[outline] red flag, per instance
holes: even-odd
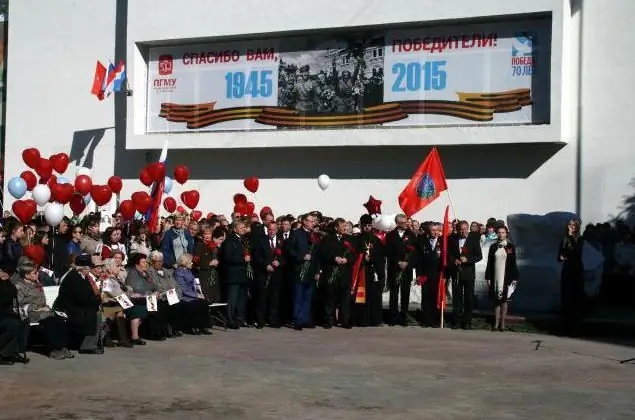
[[[445,281],[444,275],[447,264],[448,240],[450,231],[449,210],[449,204],[445,210],[443,227],[442,238],[442,264],[441,275],[439,281],[438,296],[437,305],[438,309],[443,310],[445,305],[446,294]]]
[[[152,192],[152,199],[153,201],[149,217],[147,217],[148,223],[148,229],[150,233],[156,233],[158,230],[158,223],[160,210],[160,206],[162,201],[162,197],[164,192],[165,181],[162,180],[158,183],[155,182],[155,187]]]
[[[94,79],[91,91],[91,94],[95,95],[101,100],[104,98],[103,94],[104,82],[106,75],[107,70],[105,66],[101,62],[97,61],[95,72]]]
[[[441,192],[447,190],[447,184],[442,165],[436,147],[434,147],[428,155],[399,196],[399,203],[401,208],[406,216],[410,217],[425,207],[437,198]]]

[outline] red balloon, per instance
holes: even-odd
[[[20,176],[25,182],[27,185],[27,190],[32,192],[33,188],[37,185],[37,177],[32,172],[27,170],[27,171],[22,172]]]
[[[211,219],[214,215],[214,213],[210,212],[209,212],[206,217],[207,219]]]
[[[74,184],[76,189],[81,195],[85,196],[91,192],[92,184],[91,178],[86,175],[79,175],[75,180]]]
[[[69,156],[65,153],[61,153],[59,154],[55,154],[48,159],[51,161],[53,169],[60,174],[63,174],[67,170],[69,163]]]
[[[45,253],[44,249],[41,245],[33,244],[29,244],[23,248],[23,255],[27,257],[33,261],[36,265],[40,265],[44,261]]]
[[[377,214],[381,214],[381,207],[382,201],[376,199],[371,195],[366,203],[362,204],[367,210],[369,215]]]
[[[269,214],[273,215],[273,211],[272,211],[271,207],[267,206],[265,206],[261,208],[260,214],[261,218],[265,218],[263,217],[267,214]]]
[[[137,209],[134,202],[131,200],[123,200],[120,204],[119,209],[124,219],[125,220],[129,220],[133,218]]]
[[[182,185],[188,181],[190,175],[189,170],[186,166],[182,165],[179,165],[175,168],[174,173],[174,178],[178,183]]]
[[[135,205],[137,210],[141,213],[145,213],[151,208],[152,204],[152,200],[148,193],[143,191],[138,191],[133,193],[131,197],[133,202]]]
[[[45,182],[44,179],[41,179],[40,182],[42,184],[48,184],[50,188],[51,187],[57,184],[57,176],[53,174],[51,174],[50,179],[49,177],[48,182]]]
[[[22,158],[26,165],[33,169],[35,169],[39,166],[41,157],[40,153],[38,149],[32,148],[28,148],[30,149],[25,149],[22,153]]]
[[[25,224],[29,222],[33,217],[36,213],[37,209],[37,205],[34,200],[30,199],[26,200],[17,200],[12,204],[12,208],[13,212],[20,221],[21,223]]]
[[[195,210],[191,212],[191,215],[190,215],[193,220],[198,221],[202,216],[202,212],[198,210]]]
[[[198,204],[200,199],[200,195],[198,191],[194,190],[189,190],[191,191],[186,191],[182,193],[180,197],[182,202],[190,209],[194,209]]]
[[[252,202],[247,202],[246,205],[246,210],[247,214],[251,215],[254,213],[255,209],[255,204]]]
[[[98,206],[103,206],[110,202],[112,195],[112,190],[106,185],[93,185],[91,189],[91,196],[92,198]]]
[[[140,173],[139,178],[142,183],[146,186],[151,186],[153,182],[153,180],[148,171],[145,167]]]
[[[177,207],[177,203],[175,199],[172,197],[166,197],[164,200],[163,205],[164,209],[169,213],[174,213]]]
[[[155,162],[150,164],[146,167],[146,168],[152,180],[156,182],[160,182],[160,181],[164,180],[166,171],[164,164],[159,162]]]
[[[74,194],[70,201],[69,205],[74,214],[76,214],[76,215],[80,214],[85,210],[86,206],[84,199],[81,194]]]
[[[256,193],[259,187],[259,181],[257,177],[249,177],[245,179],[243,183],[246,189],[252,193]]]
[[[235,204],[242,203],[246,203],[247,201],[247,199],[245,195],[241,193],[238,193],[233,196],[234,205]]]
[[[70,202],[74,195],[75,191],[74,187],[70,184],[55,184],[50,186],[51,194],[52,201],[56,201],[62,204],[66,204]]]
[[[41,179],[45,181],[49,179],[51,176],[53,168],[51,161],[49,159],[41,158],[38,167],[36,168],[35,169]]]
[[[240,202],[234,205],[234,212],[238,213],[242,216],[247,214],[247,204],[245,203]]]
[[[111,176],[108,180],[108,185],[113,192],[113,193],[118,194],[121,192],[123,185],[121,178],[117,176]]]
[[[182,206],[178,206],[177,208],[177,212],[182,214],[185,213],[186,213],[185,207],[184,209]]]

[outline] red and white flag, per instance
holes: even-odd
[[[439,197],[440,193],[448,189],[447,184],[440,158],[435,146],[431,151],[414,174],[410,181],[399,196],[399,203],[401,208],[406,216],[410,217],[421,210],[429,204]]]
[[[104,86],[106,78],[107,73],[107,69],[101,62],[97,61],[91,93],[96,96],[100,100],[104,100]]]

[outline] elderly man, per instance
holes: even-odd
[[[167,313],[167,334],[168,338],[177,337],[182,337],[182,329],[181,304],[168,305],[167,292],[174,289],[180,302],[182,298],[182,292],[175,279],[173,269],[163,267],[164,261],[163,254],[159,251],[152,251],[149,256],[149,267],[147,270],[150,280],[157,286],[157,289],[160,294],[160,298],[158,302],[159,311]]]
[[[75,267],[65,277],[61,284],[58,297],[54,304],[54,309],[66,313],[68,317],[69,332],[81,338],[79,352],[83,354],[104,354],[103,345],[104,331],[100,314],[101,296],[100,286],[96,280],[100,276],[102,263],[100,258],[94,258],[87,254],[81,254],[75,260]]]
[[[249,278],[249,269],[251,266],[251,252],[248,244],[246,240],[247,230],[246,224],[239,219],[232,223],[232,233],[230,233],[221,248],[220,261],[223,268],[224,281],[227,286],[227,308],[229,327],[233,329],[239,329],[241,325],[245,326],[246,314],[247,289],[252,279]]]

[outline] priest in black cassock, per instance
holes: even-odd
[[[380,326],[382,323],[382,312],[383,306],[382,297],[385,284],[385,255],[384,248],[379,238],[374,234],[372,224],[372,219],[370,215],[365,214],[360,218],[359,225],[362,232],[356,237],[357,249],[363,254],[362,269],[365,270],[365,284],[363,285],[365,294],[365,302],[355,301],[353,310],[354,324],[357,326]],[[354,300],[357,293],[353,292]],[[357,284],[358,288],[363,286]]]

